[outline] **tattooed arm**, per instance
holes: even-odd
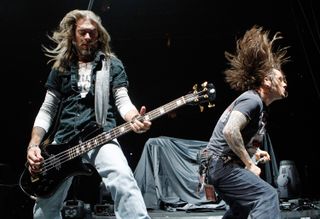
[[[245,115],[238,111],[232,111],[228,120],[224,128],[223,133],[228,144],[231,149],[242,161],[245,165],[246,169],[250,170],[251,171],[256,175],[260,175],[261,171],[260,168],[255,165],[247,151],[245,147],[243,139],[241,134],[241,130],[247,125],[249,121],[247,117]]]

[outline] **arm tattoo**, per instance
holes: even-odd
[[[247,125],[249,121],[247,117],[240,112],[238,111],[232,111],[229,118],[227,123],[223,131],[226,140],[228,144],[231,149],[245,164],[246,166],[250,161],[251,159],[248,153],[245,148],[244,142],[241,134],[241,130]]]

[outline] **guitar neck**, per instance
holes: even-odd
[[[81,143],[80,144],[69,149],[69,155],[71,155],[70,158],[73,158],[82,154],[83,154],[100,145],[102,145],[118,137],[127,133],[132,130],[130,123],[131,122],[126,122],[106,132],[104,132],[98,135],[93,138]],[[184,96],[183,96],[172,101],[168,103],[149,112],[142,116],[137,118],[137,119],[142,120],[142,119],[151,121],[165,114],[186,104],[191,101],[189,98],[193,98],[193,94],[189,94]]]
[[[139,120],[147,120],[151,121],[167,113],[184,105],[187,103],[185,97],[186,96],[183,96],[166,104],[151,111],[142,116],[137,118]],[[103,134],[107,135],[111,135],[109,140],[116,138],[132,130],[130,125],[130,121],[125,123]]]

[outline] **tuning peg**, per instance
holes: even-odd
[[[200,85],[204,88],[206,88],[208,84],[208,82],[206,81],[204,82]]]
[[[209,102],[208,107],[209,108],[215,107],[215,104]]]
[[[194,92],[197,92],[198,88],[198,85],[196,84],[194,84],[193,87]]]
[[[200,111],[201,112],[205,111],[204,110],[204,107],[201,105],[199,105]]]

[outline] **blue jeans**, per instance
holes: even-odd
[[[213,158],[209,167],[209,183],[213,185],[217,193],[229,206],[229,208],[223,217],[225,219],[247,219],[249,215],[251,219],[280,219],[281,215],[278,194],[276,189],[268,183],[243,167],[237,163],[231,162],[224,164],[223,160],[219,158]]]
[[[136,182],[131,169],[128,164],[126,159],[120,147],[112,142],[96,149],[90,151],[83,157],[85,161],[89,162],[96,168],[98,173],[102,177],[102,181],[111,194],[114,204],[114,210],[117,219],[150,219],[142,196],[139,188]],[[59,188],[54,195],[46,199],[37,199],[34,208],[34,219],[62,219],[61,211],[63,206],[63,203],[67,195],[72,182],[72,178],[68,178]]]

